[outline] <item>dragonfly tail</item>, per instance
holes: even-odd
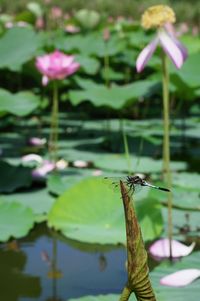
[[[163,191],[170,192],[170,190],[166,188],[158,187],[158,189]]]
[[[146,186],[160,190],[168,192],[170,192],[170,190],[166,188],[155,186],[148,183],[145,183],[144,187],[145,186]]]

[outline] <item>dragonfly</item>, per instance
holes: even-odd
[[[149,183],[137,175],[133,176],[129,175],[131,176],[127,176],[124,178],[115,178],[105,177],[104,179],[113,181],[112,182],[112,184],[115,188],[119,186],[119,181],[121,180],[126,185],[128,189],[128,193],[133,193],[138,189],[136,188],[144,186],[156,189],[167,192],[169,192],[171,191],[167,188],[165,188],[153,185]]]

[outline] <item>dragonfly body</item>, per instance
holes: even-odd
[[[160,190],[168,192],[170,192],[170,190],[166,188],[161,187],[153,185],[147,182],[143,179],[136,175],[137,176],[128,176],[123,179],[120,179],[120,177],[116,183],[116,179],[111,183],[116,187],[117,187],[119,183],[120,180],[122,180],[128,188],[129,190],[129,192],[134,193],[136,189],[136,187],[140,186],[144,186]],[[109,176],[108,178],[105,179],[109,179]]]
[[[131,189],[135,190],[135,187],[136,185],[145,186],[157,189],[168,192],[170,192],[170,190],[166,188],[164,188],[157,186],[151,184],[142,179],[138,176],[127,176],[125,182],[126,185]]]

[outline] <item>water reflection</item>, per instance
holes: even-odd
[[[91,294],[119,293],[121,289],[126,281],[126,274],[124,264],[126,257],[126,252],[124,248],[119,246],[109,246],[103,247],[99,245],[83,244],[76,241],[69,240],[49,230],[43,225],[39,225],[24,239],[11,244],[11,251],[2,246],[0,250],[1,283],[0,288],[2,300],[9,301],[65,301],[69,299]]]
[[[37,276],[30,275],[30,273],[25,272],[27,260],[27,256],[25,252],[21,251],[18,247],[17,250],[12,250],[9,245],[4,245],[0,250],[0,275],[1,273],[0,282],[0,290],[1,300],[10,301],[17,301],[21,299],[19,298],[24,298],[24,300],[30,300],[34,298],[37,300],[36,298],[40,296],[41,292],[40,278]],[[12,246],[16,245],[15,243],[11,245]]]

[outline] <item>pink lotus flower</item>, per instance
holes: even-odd
[[[157,47],[159,43],[160,44],[164,51],[169,57],[177,68],[180,69],[187,57],[187,50],[176,38],[167,28],[167,26],[164,27],[158,30],[156,37],[143,49],[139,55],[136,61],[136,66],[137,72],[141,72],[150,59]]]
[[[36,66],[39,71],[43,74],[42,83],[43,85],[47,85],[48,81],[51,80],[57,80],[55,79],[61,80],[77,71],[77,70],[80,66],[80,64],[74,61],[74,56],[70,55],[67,55],[57,50],[53,52],[54,53],[44,55],[36,58]]]

